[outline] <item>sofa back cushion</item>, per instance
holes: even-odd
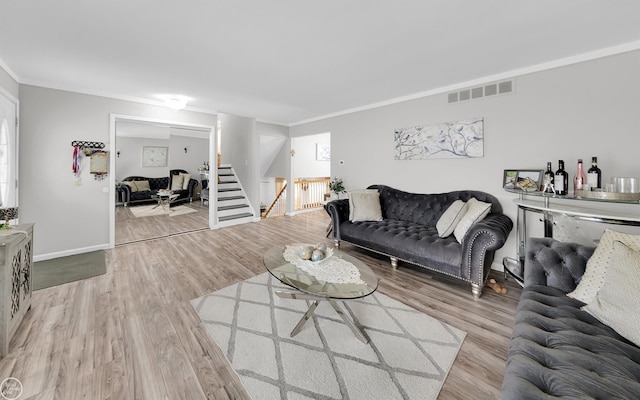
[[[123,181],[148,181],[150,189],[151,190],[167,189],[169,186],[169,177],[152,178],[137,176],[131,176],[123,179]],[[140,188],[137,189],[140,190]]]
[[[446,193],[434,194],[420,194],[404,192],[384,185],[374,185],[369,187],[370,189],[377,188],[380,193],[381,206],[383,218],[410,222],[435,227],[442,214],[448,209],[451,204],[457,200],[461,200],[466,202],[473,197],[482,202],[491,203],[491,213],[497,212],[498,213],[502,212],[500,204],[495,197],[485,192],[469,190],[465,191],[455,191]]]

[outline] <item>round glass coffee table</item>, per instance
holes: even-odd
[[[378,286],[378,279],[373,271],[361,261],[336,249],[331,258],[326,260],[332,264],[340,263],[340,267],[350,269],[352,280],[347,279],[347,283],[338,283],[332,278],[325,280],[318,278],[318,271],[314,271],[314,264],[301,262],[292,263],[285,259],[285,246],[277,246],[269,249],[264,256],[264,265],[271,274],[281,282],[296,290],[292,291],[277,290],[276,295],[282,298],[312,301],[310,307],[289,335],[292,337],[299,333],[307,321],[313,314],[320,301],[327,301],[355,335],[359,339],[365,343],[369,342],[367,335],[358,324],[345,314],[340,303],[349,300],[362,298],[374,293]],[[298,248],[305,245],[293,243],[292,247]],[[359,275],[359,280],[353,277]],[[331,259],[335,257],[340,260]]]

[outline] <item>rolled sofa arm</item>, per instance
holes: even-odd
[[[198,185],[198,181],[195,179],[191,178],[189,182],[188,189],[188,197],[190,200],[193,199],[195,190]]]
[[[573,243],[563,243],[550,238],[530,238],[526,245],[524,276],[525,286],[534,285],[542,285],[554,287],[567,292],[573,291],[579,282],[585,270],[587,261],[593,253],[596,248]]]
[[[121,199],[125,206],[130,202],[131,196],[131,189],[129,185],[125,184],[120,184],[119,189],[121,192]]]
[[[487,276],[491,268],[495,251],[501,248],[505,243],[509,234],[513,227],[513,223],[509,217],[501,213],[491,213],[481,221],[474,224],[465,235],[462,241],[462,276],[468,278],[472,283],[482,287]]]
[[[337,200],[334,200],[326,204],[326,209],[332,219],[332,223],[334,239],[341,240],[340,232],[339,228],[342,222],[349,220],[349,203],[348,199],[341,199]]]

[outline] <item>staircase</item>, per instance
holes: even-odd
[[[220,165],[218,168],[218,181],[217,212],[218,224],[221,226],[227,226],[250,222],[253,222],[255,213],[246,197],[243,189],[235,174],[231,165]]]

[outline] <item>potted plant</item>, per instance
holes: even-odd
[[[339,198],[341,193],[345,193],[346,191],[344,185],[344,183],[342,179],[337,177],[332,179],[329,183],[329,188],[331,192],[331,196],[333,200]]]

